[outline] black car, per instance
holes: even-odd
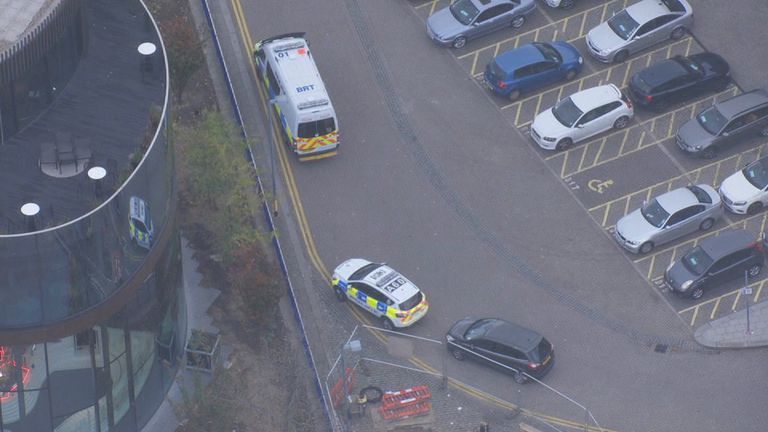
[[[705,288],[712,285],[744,276],[745,271],[750,279],[760,275],[764,260],[763,242],[757,240],[755,235],[743,230],[736,230],[723,233],[717,236],[705,239],[669,267],[665,273],[665,280],[670,289],[677,294],[697,299],[703,296]]]
[[[632,76],[629,82],[629,96],[637,105],[652,109],[662,109],[674,103],[680,102],[710,92],[724,90],[731,82],[729,64],[720,56],[710,52],[706,52],[684,57],[679,55],[656,63],[640,71]]]
[[[463,360],[468,357],[512,373],[515,381],[522,384],[528,380],[528,375],[538,378],[543,377],[552,367],[554,363],[554,356],[553,345],[545,338],[536,332],[518,325],[497,318],[464,318],[453,325],[446,336],[448,351],[458,360]]]

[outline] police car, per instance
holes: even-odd
[[[362,259],[356,258],[347,260],[338,266],[334,271],[331,284],[337,297],[341,301],[349,300],[368,311],[381,320],[382,327],[389,330],[411,326],[425,315],[428,310],[428,303],[425,296],[415,285],[402,275],[384,263],[375,263]]]
[[[154,227],[151,218],[148,204],[142,199],[135,196],[131,196],[129,203],[130,212],[129,217],[129,230],[131,240],[137,245],[148,250],[152,245],[154,234]]]

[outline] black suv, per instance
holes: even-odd
[[[697,299],[703,296],[705,287],[744,276],[745,271],[750,279],[760,275],[764,260],[763,241],[757,241],[755,235],[743,230],[736,230],[723,233],[717,236],[705,239],[669,267],[665,273],[665,280],[670,289],[677,294]]]
[[[538,378],[543,377],[552,367],[554,363],[554,353],[552,344],[545,338],[536,332],[518,325],[497,318],[465,318],[453,324],[446,337],[448,351],[458,360],[463,360],[468,357],[512,373],[515,382],[522,384],[528,380],[528,375]]]
[[[729,64],[720,56],[709,52],[703,52],[686,57],[678,56],[660,61],[634,74],[630,80],[627,93],[636,105],[652,109],[663,109],[674,103],[690,99],[709,92],[721,91],[727,88],[731,81]]]

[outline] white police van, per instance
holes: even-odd
[[[334,109],[314,61],[303,33],[290,33],[265,39],[256,43],[254,55],[258,70],[281,123],[284,135],[293,152],[297,154],[300,160],[317,159],[335,155],[339,144],[338,121]]]

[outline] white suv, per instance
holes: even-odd
[[[727,209],[738,214],[755,214],[768,204],[768,155],[751,163],[746,166],[741,170],[733,174],[724,180],[720,187],[720,194]]]

